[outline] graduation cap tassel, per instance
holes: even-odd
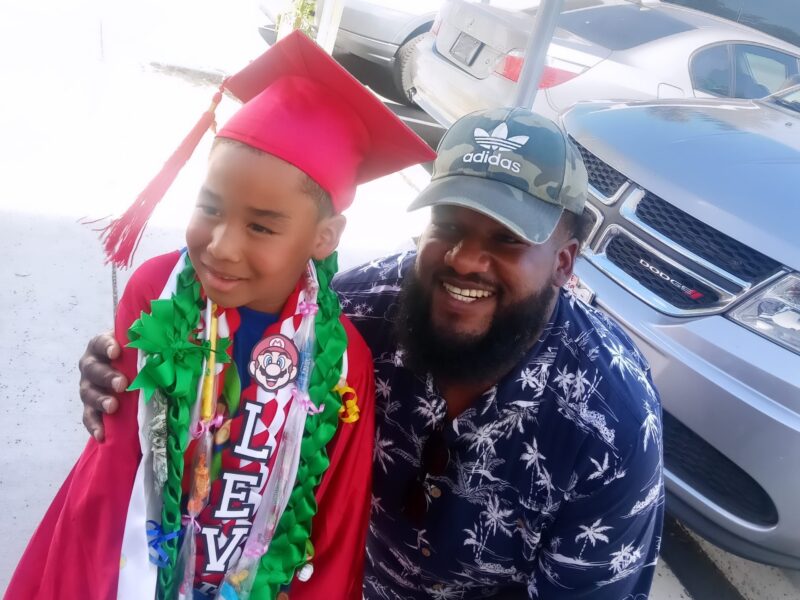
[[[222,97],[222,86],[219,91],[215,94],[210,107],[202,116],[156,175],[139,195],[132,205],[119,217],[115,219],[106,227],[102,229],[101,240],[103,240],[107,261],[119,267],[128,267],[137,248],[144,229],[155,208],[174,181],[177,175],[189,159],[207,130],[215,125],[215,110]]]

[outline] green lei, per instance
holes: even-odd
[[[318,303],[319,310],[315,318],[314,368],[311,375],[309,394],[316,406],[324,406],[324,411],[307,418],[301,446],[300,462],[294,487],[268,550],[261,559],[251,594],[252,600],[273,600],[282,586],[290,583],[296,570],[307,561],[306,549],[311,533],[311,522],[317,511],[315,491],[330,463],[326,447],[337,430],[342,402],[335,388],[339,382],[343,357],[347,346],[347,337],[339,319],[341,311],[337,296],[330,288],[330,283],[337,270],[337,259],[335,253],[323,261],[315,261],[319,284]],[[181,484],[191,416],[203,363],[210,351],[208,342],[198,339],[197,331],[204,303],[193,267],[187,255],[185,266],[178,277],[177,289],[172,298],[152,301],[150,314],[144,313],[129,329],[129,347],[141,350],[147,359],[128,390],[142,390],[148,402],[157,389],[167,399],[167,480],[163,489],[162,530],[166,532],[181,530]],[[175,567],[179,546],[179,539],[171,539],[162,546],[169,559],[168,566],[159,570],[158,579],[159,598],[173,598],[177,587]],[[230,362],[226,352],[230,339],[221,339],[217,348],[219,362]]]

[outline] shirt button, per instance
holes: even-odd
[[[422,555],[427,558],[431,556],[431,552],[429,548],[425,547],[424,546],[421,550]]]
[[[288,593],[284,592],[279,592],[276,598],[276,600],[289,600],[289,597]]]
[[[442,494],[442,493],[441,489],[434,485],[435,486],[431,486],[430,491],[431,496],[434,498],[439,498]]]

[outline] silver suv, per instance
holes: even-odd
[[[583,154],[590,176],[590,205],[595,225],[585,253],[576,268],[578,292],[619,319],[648,356],[664,405],[664,451],[669,510],[707,538],[730,551],[755,560],[800,569],[800,269],[800,86],[762,100],[695,100],[578,104],[564,115],[561,122]]]

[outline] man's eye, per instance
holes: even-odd
[[[201,204],[196,207],[205,215],[213,217],[219,216],[220,210],[214,206]]]
[[[434,222],[433,225],[435,231],[440,234],[447,235],[454,235],[458,233],[459,230],[456,224],[445,222]]]
[[[520,239],[515,236],[511,235],[500,235],[496,237],[497,241],[503,244],[507,244],[514,245],[523,244],[524,242]]]
[[[285,365],[285,360],[283,356],[282,356],[278,358],[277,363],[281,370],[282,369],[283,369]]]
[[[264,366],[266,366],[272,363],[272,357],[270,356],[268,356],[264,358]]]
[[[251,230],[257,233],[262,234],[271,235],[276,233],[275,231],[256,223],[251,223],[249,226]]]

